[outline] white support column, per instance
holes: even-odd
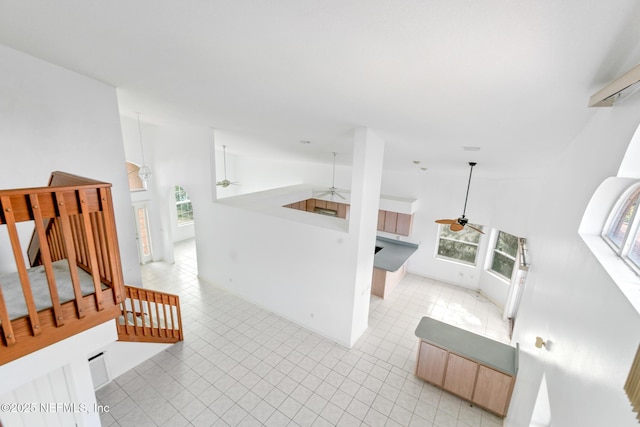
[[[350,217],[349,232],[357,241],[357,264],[355,277],[354,304],[351,334],[351,345],[354,345],[357,340],[368,327],[368,316],[375,244],[384,152],[384,141],[368,128],[356,128],[354,138]]]

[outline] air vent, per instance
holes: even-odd
[[[109,382],[109,377],[104,357],[104,353],[102,352],[88,359],[89,363],[90,371],[94,386],[94,390],[96,390]]]

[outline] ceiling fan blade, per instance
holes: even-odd
[[[346,200],[346,198],[338,192],[336,191],[335,190],[333,194],[337,195],[337,196],[343,200]]]
[[[468,224],[467,225],[468,227],[482,234],[486,234],[480,229],[475,227]]]
[[[329,191],[325,191],[321,193],[316,193],[315,196],[318,197],[324,197],[330,194],[330,192]]]
[[[441,224],[457,224],[458,222],[457,220],[453,219],[440,219],[435,221],[435,222]]]
[[[455,232],[460,231],[464,228],[464,226],[455,222],[457,223],[452,223],[450,226],[450,230]]]

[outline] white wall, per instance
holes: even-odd
[[[111,183],[120,250],[125,280],[138,281],[140,274],[136,250],[133,217],[128,194],[128,188],[117,100],[114,88],[0,45],[0,90],[2,94],[0,101],[0,139],[3,153],[0,157],[0,181],[3,189],[46,186],[51,172],[58,170]],[[0,271],[15,270],[10,244],[5,240],[6,234],[3,226],[0,235]],[[28,243],[33,227],[21,227],[21,241]]]
[[[561,157],[549,168],[547,177],[539,183],[540,192],[527,231],[531,268],[514,333],[514,341],[520,342],[521,354],[520,371],[506,425],[527,427],[543,372],[547,382],[553,426],[636,426],[637,422],[623,391],[624,382],[640,339],[640,318],[579,237],[577,230],[585,208],[596,188],[606,177],[615,176],[627,146],[640,120],[640,97],[636,96],[615,107],[594,110],[590,120]],[[534,348],[535,336],[540,336],[551,343],[549,349]],[[504,228],[516,227],[515,218],[511,225],[505,217]]]
[[[0,45],[0,124],[0,137],[3,153],[0,157],[0,179],[3,189],[46,186],[52,171],[58,170],[112,183],[112,191],[119,245],[125,281],[134,284],[140,283],[140,272],[136,247],[133,217],[129,195],[122,138],[116,93],[114,88]],[[87,360],[92,352],[117,339],[114,322],[109,322],[0,367],[0,394],[11,394],[22,386],[38,391],[37,378],[58,378],[55,372],[64,370],[67,389],[78,402],[84,402],[93,407],[95,398]],[[1,269],[14,270],[10,246],[6,240],[6,232],[2,226],[4,234],[0,234],[0,251]],[[76,421],[83,425],[99,425],[99,415],[91,412],[80,416]],[[21,227],[21,240],[27,243],[33,227]]]
[[[362,299],[357,292],[366,285],[365,295],[367,304],[373,261],[373,250],[368,258],[359,255],[359,244],[365,234],[369,233],[372,249],[375,238],[375,223],[377,216],[377,197],[373,199],[376,205],[362,214],[354,215],[353,221],[363,221],[371,226],[362,228],[354,222],[352,232],[346,220],[315,215],[280,207],[285,204],[311,196],[310,187],[306,196],[294,195],[288,190],[283,193],[276,191],[220,199],[209,206],[207,232],[202,234],[199,225],[197,238],[205,241],[198,247],[199,275],[206,280],[226,288],[263,307],[349,347],[364,330],[360,316],[354,316]],[[353,173],[371,177],[364,165]],[[367,268],[366,284],[360,272],[361,268]],[[378,174],[380,170],[382,152],[379,151]],[[357,203],[366,203],[361,198]]]
[[[33,414],[28,411],[12,413],[0,412],[0,422],[7,426],[64,425],[99,426],[100,421],[88,359],[117,338],[116,329],[112,320],[56,343],[11,362],[0,366],[0,402],[5,403],[13,402],[18,404],[35,403]],[[84,409],[76,413],[70,413],[61,409],[59,414],[54,410],[50,411],[45,408],[41,410],[39,403],[72,403]]]

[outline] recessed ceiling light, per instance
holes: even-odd
[[[475,146],[463,146],[463,150],[466,151],[480,151],[481,147]]]
[[[424,171],[425,171],[429,168],[425,167],[421,167],[420,169]]]
[[[302,144],[309,144],[312,142],[308,140],[300,140],[299,142]]]
[[[413,162],[414,164],[418,164],[422,162],[419,160],[414,160]]]

